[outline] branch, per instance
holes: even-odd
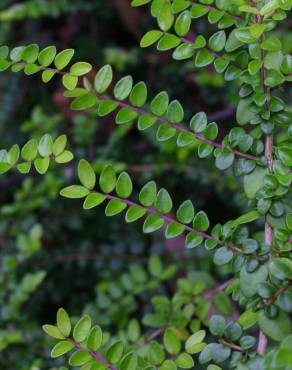
[[[71,343],[76,347],[74,348],[81,350],[90,354],[90,356],[99,362],[103,364],[109,368],[109,369],[114,370],[119,370],[110,364],[102,357],[96,353],[91,351],[89,351],[84,347],[70,338],[67,338],[67,341]]]
[[[237,351],[241,352],[245,352],[247,350],[245,350],[241,347],[232,342],[229,342],[224,339],[219,339],[219,343],[227,346]]]
[[[118,106],[130,109],[141,115],[151,115],[156,118],[159,124],[165,124],[175,129],[176,131],[186,133],[193,137],[199,141],[203,142],[212,146],[215,148],[223,148],[231,152],[235,155],[249,160],[253,160],[257,161],[261,158],[242,152],[236,149],[229,148],[222,144],[206,138],[205,137],[187,129],[177,124],[174,124],[162,117],[157,116],[142,109],[133,106],[128,103],[123,102],[109,97],[111,101],[115,102]],[[40,66],[42,71],[51,71],[55,73],[64,76],[68,72],[60,71],[58,69],[47,67]],[[100,95],[96,94],[99,100],[105,100],[109,98],[104,95]],[[14,64],[17,65],[24,66],[27,64],[24,62],[18,62]]]
[[[244,252],[239,248],[235,246],[231,243],[223,241],[205,232],[200,231],[195,229],[190,226],[181,223],[177,220],[168,215],[160,213],[153,208],[143,206],[130,200],[131,199],[120,198],[116,196],[104,193],[98,191],[92,190],[91,193],[100,194],[108,200],[117,200],[125,204],[130,207],[131,206],[137,206],[143,209],[150,214],[156,215],[162,219],[169,224],[174,222],[179,225],[187,231],[192,232],[205,239],[212,240],[219,245],[223,245],[237,254],[244,255]],[[253,254],[252,257],[260,260],[257,255]]]
[[[279,295],[280,295],[288,289],[292,284],[292,280],[290,280],[290,281],[279,289],[269,300],[265,301],[266,306],[272,305],[276,300]]]

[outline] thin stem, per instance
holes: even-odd
[[[147,337],[145,339],[142,344],[141,344],[139,348],[143,348],[150,342],[161,335],[164,331],[164,328],[159,328],[150,335]]]
[[[76,349],[78,349],[88,353],[93,358],[99,362],[103,364],[109,368],[109,369],[114,370],[119,370],[113,366],[109,363],[101,356],[95,352],[87,350],[86,348],[81,345],[70,338],[67,338],[67,342],[68,341],[74,345]]]
[[[241,347],[232,342],[229,342],[224,339],[219,339],[219,343],[220,343],[229,347],[237,351],[241,352],[245,352],[245,350]]]
[[[250,160],[258,160],[261,158],[245,153],[243,153],[237,150],[226,147],[221,143],[216,142],[208,139],[201,135],[195,133],[177,124],[172,123],[162,117],[152,114],[151,115],[156,118],[159,124],[165,124],[173,128],[177,131],[185,133],[192,136],[196,139],[200,141],[210,145],[216,148],[224,148],[232,152],[236,155]],[[149,115],[150,113],[146,111],[141,108],[134,107],[127,103],[123,102],[110,98],[110,99],[121,107],[130,109],[134,111],[140,115]],[[109,98],[103,95],[97,96],[101,100],[105,100]]]
[[[226,147],[221,143],[216,142],[208,139],[201,135],[195,133],[185,128],[180,126],[181,125],[174,124],[161,117],[151,114],[151,115],[155,117],[160,124],[166,124],[173,128],[177,131],[186,133],[192,136],[198,140],[205,143],[210,145],[216,148],[224,148],[238,156],[249,160],[253,160],[257,161],[261,158],[245,153],[241,152],[238,150]],[[140,108],[134,107],[127,103],[120,101],[114,99],[110,97],[109,99],[116,103],[121,107],[129,108],[141,115],[149,115],[150,113]],[[42,70],[46,70],[54,72],[61,75],[66,75],[67,72],[60,71],[56,69],[47,67],[42,67]],[[105,100],[109,97],[102,95],[96,95],[101,100]],[[15,65],[20,65],[24,66],[27,64],[23,62],[19,62]]]
[[[284,292],[292,285],[292,281],[289,281],[289,282],[281,287],[270,299],[265,302],[266,306],[272,305],[276,300],[278,296],[282,294]]]
[[[195,229],[188,225],[183,224],[178,221],[170,216],[165,214],[162,214],[155,210],[154,208],[142,206],[142,205],[134,202],[129,199],[124,198],[120,198],[116,196],[99,192],[93,190],[92,193],[96,193],[101,195],[105,197],[106,199],[111,200],[117,200],[124,203],[128,206],[137,206],[144,209],[147,213],[156,215],[162,219],[169,224],[170,223],[174,222],[184,228],[187,232],[192,232],[205,239],[212,240],[219,245],[223,245],[237,254],[244,255],[243,251],[239,248],[233,245],[232,243],[223,241],[205,232],[200,231]],[[253,258],[258,259],[260,258],[255,255],[252,255]]]

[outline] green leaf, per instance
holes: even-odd
[[[69,162],[74,158],[73,153],[67,150],[65,150],[62,154],[58,155],[55,159],[56,163],[67,163]]]
[[[197,213],[193,221],[193,226],[196,230],[201,231],[206,231],[208,230],[210,225],[208,217],[204,211],[201,211]]]
[[[191,354],[198,353],[198,349],[202,347],[197,345],[202,343],[206,335],[206,331],[205,330],[201,330],[197,332],[189,337],[185,344],[186,353],[187,352]]]
[[[158,365],[162,363],[164,361],[165,357],[165,355],[161,345],[154,341],[151,341],[148,347],[148,354],[147,352],[149,362],[154,365]]]
[[[105,212],[106,216],[111,217],[109,216],[114,216],[122,212],[127,206],[127,204],[117,199],[111,199],[108,203],[106,207]]]
[[[156,231],[160,229],[164,224],[164,220],[158,216],[154,214],[150,214],[152,215],[148,215],[143,225],[143,232],[146,233],[151,233]]]
[[[71,109],[76,110],[83,110],[91,108],[97,104],[98,102],[98,98],[95,96],[89,93],[87,93],[80,96],[73,100],[73,101],[71,104]]]
[[[175,23],[175,32],[180,36],[184,36],[189,32],[191,24],[191,16],[189,11],[187,10],[186,10],[179,15]]]
[[[235,154],[232,152],[228,150],[224,149],[218,149],[216,152],[216,167],[221,170],[225,170],[229,168],[233,163],[235,159]]]
[[[8,153],[7,154],[7,160],[10,165],[13,166],[16,164],[19,158],[20,154],[20,150],[18,145],[16,144],[14,144],[10,149]]]
[[[57,327],[52,325],[43,325],[42,328],[46,334],[47,334],[51,337],[58,339],[65,339],[64,335],[63,335]]]
[[[212,357],[215,362],[219,363],[223,362],[229,358],[231,353],[231,349],[228,347],[221,344],[213,343],[212,348]]]
[[[26,46],[22,54],[22,58],[25,62],[29,63],[33,63],[37,60],[39,52],[39,48],[38,45],[34,44],[33,44]]]
[[[114,190],[116,186],[117,178],[116,174],[112,166],[110,165],[108,165],[103,168],[103,169],[100,176],[99,183],[101,190],[106,193],[110,193]]]
[[[286,258],[274,258],[272,262],[269,265],[269,269],[270,273],[278,279],[281,280],[292,279],[292,262],[290,259]]]
[[[86,346],[89,350],[96,352],[100,347],[102,344],[103,340],[103,336],[102,329],[97,325],[91,329],[87,339]]]
[[[140,46],[143,48],[147,47],[155,43],[162,37],[163,33],[162,31],[158,30],[150,30],[152,31],[148,31],[143,37],[140,42]]]
[[[70,74],[74,76],[81,76],[85,75],[91,71],[92,70],[92,66],[89,63],[85,62],[78,62],[71,66],[70,70]]]
[[[74,327],[73,332],[73,339],[79,343],[83,342],[87,337],[91,328],[91,318],[87,315],[86,315],[80,319],[76,324]]]
[[[217,249],[214,255],[214,262],[217,266],[221,266],[225,265],[231,261],[233,257],[233,252],[227,248],[226,247],[222,247],[218,249]]]
[[[92,358],[90,354],[89,353],[82,350],[77,350],[70,356],[69,361],[69,365],[76,366],[81,366],[89,362]]]
[[[168,107],[167,112],[167,119],[172,123],[179,123],[183,120],[184,116],[184,111],[180,103],[176,100],[173,100]]]
[[[173,24],[174,20],[174,16],[173,16],[171,7],[170,2],[166,1],[168,2],[164,2],[159,12],[157,19],[158,24],[161,29],[161,30],[165,32],[169,30]]]
[[[167,110],[169,102],[169,98],[167,93],[164,91],[163,91],[158,94],[155,97],[152,101],[151,104],[151,111],[155,114],[159,116],[161,116],[165,114]]]
[[[178,337],[172,329],[168,328],[169,329],[166,329],[163,335],[163,343],[165,348],[169,354],[173,355],[177,355],[180,351],[181,347],[181,343]]]
[[[247,272],[245,268],[242,268],[240,272],[240,288],[242,292],[245,296],[249,298],[252,297],[257,294],[257,286],[258,284],[266,281],[268,276],[268,271],[266,267],[265,266],[261,266],[260,268],[255,271],[251,273]]]
[[[53,141],[51,136],[47,134],[45,134],[41,139],[39,143],[38,148],[39,154],[43,157],[48,157],[52,154],[53,148]]]
[[[271,0],[260,9],[260,14],[265,17],[267,17],[271,15],[274,11],[280,7],[279,2],[278,0]]]
[[[254,312],[250,309],[246,311],[239,317],[238,322],[245,331],[257,323],[258,317],[258,312]]]
[[[133,80],[131,76],[126,76],[124,77],[118,81],[114,88],[114,95],[116,99],[120,100],[124,100],[130,95],[133,85]]]
[[[51,356],[52,358],[56,358],[61,356],[65,354],[74,348],[74,344],[67,341],[60,341],[54,346],[51,352]]]
[[[105,196],[99,193],[92,193],[88,194],[84,202],[83,207],[85,209],[91,209],[103,203],[106,198]]]
[[[198,67],[204,67],[210,64],[214,61],[215,57],[214,55],[213,55],[205,49],[202,49],[198,51],[198,52],[195,59],[195,66]]]
[[[53,145],[52,151],[54,156],[58,156],[64,152],[67,142],[67,136],[65,135],[60,135],[55,141]]]
[[[69,90],[74,90],[76,88],[78,81],[78,77],[70,75],[71,74],[64,74],[62,78],[62,82],[65,88]]]
[[[203,16],[209,12],[209,9],[200,4],[194,4],[191,9],[191,17],[194,19],[198,18]]]
[[[36,171],[40,174],[45,174],[47,171],[49,167],[50,163],[50,159],[48,158],[37,158],[36,160],[35,158],[34,164]]]
[[[108,349],[106,353],[106,358],[111,364],[115,364],[119,362],[123,354],[124,349],[123,347],[123,343],[120,341],[116,341],[118,342],[113,343]]]
[[[225,48],[226,40],[226,35],[224,31],[219,31],[212,35],[212,36],[209,40],[209,46],[213,51],[218,52],[224,49]]]
[[[169,239],[174,238],[182,234],[185,230],[185,228],[181,225],[176,222],[172,222],[168,224],[165,234],[166,238]]]
[[[140,116],[138,122],[138,129],[141,131],[145,130],[149,128],[154,125],[157,121],[157,118],[151,115],[145,114],[147,115]]]
[[[147,88],[145,83],[143,82],[138,82],[133,88],[130,95],[130,103],[137,107],[141,107],[146,103],[147,99]]]
[[[189,248],[194,248],[200,245],[203,241],[204,240],[203,237],[193,232],[192,232],[188,234],[186,240],[186,247]]]
[[[78,185],[72,185],[70,186],[65,188],[60,191],[60,195],[64,197],[69,198],[75,199],[82,198],[86,197],[89,193],[89,190],[82,186]]]
[[[133,190],[133,186],[132,181],[130,177],[126,172],[122,172],[119,176],[117,181],[116,188],[117,195],[122,198],[127,198],[131,195]]]
[[[153,181],[149,181],[151,182],[146,183],[142,189],[141,190],[139,196],[140,203],[147,207],[153,205],[156,199],[157,193],[157,187],[155,182]]]
[[[57,313],[57,326],[60,331],[65,337],[69,337],[71,330],[71,324],[70,319],[66,311],[62,308],[60,308]]]
[[[37,155],[38,147],[38,143],[35,139],[31,139],[24,145],[21,151],[21,155],[23,159],[27,161],[31,161],[34,160]]]
[[[257,211],[251,211],[239,217],[233,221],[232,227],[236,228],[237,227],[243,224],[249,223],[254,221],[258,219],[261,216],[259,212]]]
[[[165,34],[160,40],[157,46],[157,50],[162,51],[164,51],[172,49],[178,46],[181,42],[181,40],[176,35],[170,34]]]
[[[152,1],[153,0],[132,0],[131,5],[133,7],[135,7],[143,5],[148,3]]]
[[[45,70],[44,72],[43,70],[42,76],[42,80],[45,84],[46,83],[50,82],[52,78],[53,78],[56,73],[56,71],[50,70]]]
[[[187,200],[182,203],[177,211],[176,216],[179,221],[184,224],[188,224],[192,222],[194,218],[195,214],[194,206],[190,200]]]
[[[247,239],[243,241],[242,245],[242,249],[245,254],[251,254],[255,252],[258,248],[258,242],[256,240],[252,239]]]
[[[118,107],[118,103],[115,102],[109,99],[107,99],[100,102],[98,108],[98,115],[102,117],[107,115],[111,113]]]
[[[109,65],[105,65],[98,71],[95,77],[95,88],[98,93],[102,93],[106,91],[110,85],[112,81],[113,77],[112,67]]]
[[[194,366],[194,361],[191,355],[190,355],[186,353],[182,353],[176,358],[175,362],[177,366],[183,369],[192,369]]]
[[[55,66],[58,70],[63,70],[70,62],[73,57],[74,53],[74,50],[72,49],[66,49],[57,54],[57,55],[54,62]]]
[[[268,168],[256,167],[253,172],[249,174],[244,176],[244,190],[247,197],[251,199],[255,198],[255,197],[257,193],[263,186],[263,182],[265,177],[268,173]]]
[[[182,44],[178,46],[173,53],[172,57],[176,60],[183,60],[191,58],[194,54],[195,53],[194,46],[192,45],[186,44]]]
[[[156,255],[151,255],[148,261],[148,267],[149,271],[152,276],[157,277],[161,276],[161,275],[163,271],[163,265],[161,259],[158,255],[154,254]]]
[[[209,324],[209,328],[211,333],[216,336],[218,337],[222,337],[224,333],[226,324],[225,321],[224,317],[220,315],[213,315],[210,319]]]
[[[203,112],[199,112],[195,114],[191,120],[190,125],[191,129],[195,132],[199,133],[205,130],[207,126],[208,122],[206,114]]]
[[[91,190],[94,188],[96,181],[96,176],[94,171],[91,165],[85,160],[83,159],[79,161],[78,168],[78,176],[80,181],[83,186],[90,190]]]
[[[290,213],[286,215],[286,224],[289,230],[292,231],[292,213]]]
[[[291,165],[292,167],[292,150],[291,146],[287,146],[289,145],[285,146],[282,146],[277,149],[277,150],[279,157],[283,163],[285,165],[290,167]]]
[[[38,60],[41,65],[45,67],[47,67],[52,64],[55,58],[56,54],[56,47],[54,46],[48,46],[40,52],[38,56]]]
[[[258,320],[261,330],[271,339],[279,342],[285,339],[291,332],[291,322],[288,314],[285,313],[281,311],[279,313],[276,318],[270,318],[266,315],[264,311],[262,310],[259,315],[259,320]]]
[[[167,190],[162,188],[158,193],[156,198],[155,205],[156,210],[162,214],[166,214],[170,212],[172,208],[173,205],[172,200]]]
[[[172,127],[167,124],[160,124],[156,134],[156,139],[161,142],[166,141],[170,139],[174,136],[176,135],[176,129]]]
[[[132,121],[136,119],[138,115],[138,113],[134,110],[130,108],[126,107],[124,108],[122,108],[118,113],[116,117],[116,123],[119,124],[124,124]]]
[[[145,209],[139,206],[135,205],[128,207],[128,209],[125,218],[127,223],[130,223],[135,221],[141,218],[145,215],[146,211]]]
[[[30,170],[31,166],[31,162],[24,162],[26,163],[21,163],[17,165],[17,168],[19,172],[23,174],[27,174]],[[9,167],[6,167],[8,171],[10,169],[10,165]],[[8,166],[8,164],[6,165]]]

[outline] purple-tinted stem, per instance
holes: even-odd
[[[156,115],[151,115],[153,116],[158,120],[160,124],[166,124],[171,127],[175,129],[177,131],[186,133],[192,136],[196,139],[217,148],[224,148],[223,144],[215,142],[206,138],[203,136],[195,133],[177,124],[172,123],[163,118]],[[121,107],[127,108],[132,110],[141,115],[145,115],[149,114],[149,113],[140,108],[137,107],[133,107],[133,106],[127,103],[115,100],[111,98],[108,98],[113,101]],[[232,152],[238,156],[246,158],[250,160],[259,160],[259,158],[245,153],[243,153],[235,149],[231,149],[227,148],[226,149]],[[97,97],[101,100],[105,100],[108,99],[106,96],[102,95]]]
[[[90,354],[90,356],[99,362],[105,365],[110,369],[113,370],[117,370],[117,369],[106,361],[103,357],[92,351],[89,351],[81,345],[70,338],[67,338],[67,342],[68,341],[74,345],[76,349],[77,349],[81,350]]]
[[[184,37],[181,37],[180,40],[184,43],[191,45],[193,45],[195,43],[196,39],[196,37],[193,41],[188,39]],[[205,48],[206,50],[216,58],[221,58],[221,55],[206,47]]]
[[[107,199],[112,200],[118,200],[128,205],[129,206],[138,206],[145,209],[148,213],[153,214],[158,216],[164,220],[168,223],[170,223],[175,222],[185,228],[187,231],[196,233],[198,235],[206,239],[213,240],[219,244],[222,242],[217,239],[206,233],[196,230],[191,227],[187,225],[182,224],[168,215],[165,215],[158,212],[154,209],[150,207],[144,207],[128,199],[120,198],[109,194],[99,193],[102,195],[106,197]]]
[[[226,15],[230,16],[234,19],[242,20],[242,17],[236,15],[232,15],[228,13],[224,12],[226,11],[221,11],[221,10],[211,5],[203,4],[199,4],[206,8],[210,10],[216,10],[222,12]]]

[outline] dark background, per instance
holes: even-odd
[[[241,184],[234,178],[231,171],[217,172],[211,160],[199,160],[194,148],[178,149],[174,140],[162,144],[155,141],[153,132],[139,133],[133,124],[117,127],[112,116],[101,119],[89,113],[70,112],[68,100],[63,97],[63,89],[58,77],[45,86],[38,75],[30,77],[9,72],[0,74],[0,148],[8,148],[15,143],[22,145],[31,137],[41,137],[44,133],[59,134],[66,133],[76,160],[65,168],[55,166],[43,178],[33,173],[25,177],[13,172],[0,177],[0,262],[1,284],[0,303],[1,307],[0,326],[0,363],[7,369],[37,370],[50,368],[47,345],[40,328],[43,323],[54,321],[55,312],[62,305],[73,314],[80,315],[89,304],[94,315],[98,312],[95,306],[97,284],[104,279],[115,279],[133,263],[145,264],[150,254],[154,252],[161,254],[165,263],[174,262],[190,268],[209,271],[219,280],[227,272],[223,269],[212,271],[209,255],[201,249],[185,251],[182,238],[166,241],[161,232],[146,237],[141,231],[141,223],[126,225],[121,216],[106,220],[102,207],[84,212],[80,202],[63,199],[58,196],[59,189],[73,182],[79,158],[87,158],[99,171],[105,163],[112,162],[118,171],[125,169],[132,175],[137,190],[147,181],[153,179],[172,194],[176,206],[186,199],[191,199],[198,209],[204,209],[210,217],[212,225],[237,217],[246,206],[240,199]],[[215,120],[219,123],[221,139],[235,124],[235,108],[237,101],[237,85],[230,83],[226,86],[223,77],[217,74],[212,67],[202,70],[195,69],[193,61],[177,62],[171,59],[171,53],[159,53],[154,48],[140,49],[139,42],[143,34],[155,24],[146,7],[135,9],[131,8],[128,0],[87,1],[71,0],[16,1],[2,0],[0,4],[0,44],[11,47],[36,43],[43,47],[55,44],[59,50],[70,48],[76,49],[74,60],[84,60],[93,64],[95,71],[106,63],[112,64],[115,71],[115,81],[127,74],[132,74],[136,82],[142,80],[146,82],[152,97],[161,90],[166,90],[171,97],[181,101],[187,113],[187,118],[199,111],[207,111],[210,121]],[[11,307],[10,297],[17,292],[24,277],[39,270],[46,271],[46,277],[38,288],[16,307]],[[20,252],[20,235],[28,235],[36,224],[42,227],[40,245],[30,258],[24,258]],[[216,29],[200,19],[193,27],[193,31],[208,36]],[[7,345],[7,331],[21,335]],[[286,48],[288,52],[291,33],[286,26]],[[7,264],[16,264],[17,268],[9,270]],[[134,314],[139,318],[139,306]]]

